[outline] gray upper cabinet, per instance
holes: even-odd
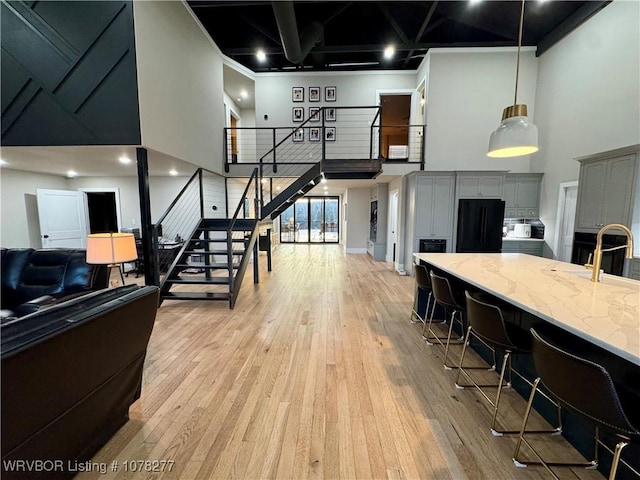
[[[510,174],[506,176],[503,191],[503,198],[505,201],[505,218],[538,218],[540,191],[542,173],[536,173],[526,174]]]
[[[453,197],[454,179],[453,175],[430,175],[417,177],[416,201],[417,211],[416,210],[415,236],[418,238],[448,238],[452,237],[453,222]]]
[[[579,181],[575,230],[585,232],[597,232],[602,226],[613,223],[620,223],[628,226],[631,225],[637,157],[636,153],[611,155],[606,159],[607,154],[579,159],[581,163]]]
[[[457,181],[456,190],[458,198],[501,198],[503,194],[504,175],[483,174],[480,172],[472,174],[457,174]]]

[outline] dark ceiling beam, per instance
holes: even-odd
[[[438,1],[433,1],[426,16],[415,38],[414,43],[419,42],[423,35],[438,5]],[[408,63],[414,55],[414,50],[410,50],[405,59],[402,66],[406,67]]]
[[[335,18],[342,13],[353,4],[350,2],[337,9],[327,17],[327,19],[322,22],[322,25],[325,26],[329,23]]]
[[[277,45],[281,45],[280,39],[264,29],[263,27],[247,17],[241,14],[241,19],[253,28],[259,32]]]
[[[249,1],[241,3],[237,1],[222,1],[212,0],[210,1],[189,1],[187,2],[192,9],[215,8],[235,7],[236,9],[240,4],[242,7],[261,6],[270,5],[270,0],[259,1]]]
[[[392,16],[387,7],[385,3],[378,3],[379,7],[389,22],[400,38],[403,44],[409,44],[410,42],[404,31],[401,27]]]
[[[541,40],[537,45],[536,56],[540,56],[555,44],[609,4],[612,1],[588,1]]]
[[[420,50],[427,50],[431,48],[435,48],[454,47],[458,48],[469,47],[497,47],[512,46],[512,42],[508,41],[494,41],[492,42],[442,42],[412,43],[409,45],[396,45],[396,51]],[[387,45],[375,44],[370,45],[350,45],[328,46],[316,46],[313,52],[326,53],[360,53],[383,52]],[[256,51],[250,48],[238,47],[240,48],[225,48],[225,54],[231,56],[236,55],[240,56],[245,55],[254,55]],[[266,54],[282,54],[282,50],[278,48],[273,47],[264,49]]]

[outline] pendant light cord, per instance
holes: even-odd
[[[520,51],[521,50],[522,36],[524,15],[525,5],[525,0],[522,0],[520,19],[519,27],[518,42],[517,54],[516,75],[515,87],[514,100],[514,108],[517,103],[518,84],[519,76]]]

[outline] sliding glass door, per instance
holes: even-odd
[[[339,239],[339,197],[304,197],[288,208],[280,217],[280,243],[337,243]]]

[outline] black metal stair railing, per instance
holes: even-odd
[[[253,249],[256,245],[258,222],[260,215],[258,169],[254,169],[241,194],[231,199],[227,177],[199,168],[191,177],[167,209],[152,227],[153,267],[155,284],[161,287],[161,298],[186,299],[229,300],[229,306],[233,308]],[[197,284],[217,286],[228,284],[228,293],[215,292],[168,292],[176,284]],[[196,254],[205,258],[205,263],[201,265],[205,277],[182,278],[181,273],[190,268],[189,257]],[[224,254],[228,260],[224,266],[228,277],[212,276],[212,270],[219,271],[221,265],[215,263],[215,255]],[[258,282],[257,252],[254,252],[254,281]],[[223,242],[225,246],[223,251],[211,250],[210,245]],[[229,203],[238,202],[232,217],[228,218]],[[160,270],[167,272],[160,283]],[[243,245],[243,249],[236,249],[237,245]]]
[[[258,169],[256,168],[252,173],[234,213],[230,220],[227,229],[227,244],[228,268],[230,283],[229,287],[230,297],[230,305],[233,309],[245,272],[253,249],[254,273],[254,282],[258,283],[258,253],[257,248],[258,224],[260,217],[260,209],[258,193],[259,189]],[[249,192],[253,192],[253,209],[248,212],[244,212],[244,219],[250,218],[255,221],[248,240],[245,235],[246,230],[242,229],[239,232],[236,228],[241,210],[245,205],[245,201],[250,198]],[[233,247],[234,241],[240,238],[236,236],[241,234],[244,241],[244,253],[241,258],[239,266],[234,276],[234,271],[232,259],[234,254]]]

